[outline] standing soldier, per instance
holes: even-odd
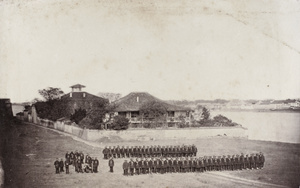
[[[163,173],[166,173],[167,171],[168,165],[168,161],[165,157],[164,159],[163,164]]]
[[[116,152],[117,158],[120,158],[120,153],[121,155],[119,144],[116,149]]]
[[[194,144],[192,146],[193,150],[193,155],[196,156],[197,154],[197,148]]]
[[[84,157],[84,155],[82,151],[81,150],[79,154],[80,156],[81,163],[83,163]]]
[[[132,149],[133,155],[132,157],[137,157],[137,151],[138,147],[136,146]]]
[[[245,168],[245,166],[244,155],[245,154],[241,153],[239,163],[240,161],[240,170],[246,169]]]
[[[205,162],[203,158],[200,158],[199,162],[200,166],[200,172],[204,172],[204,169],[206,172]]]
[[[192,172],[195,172],[197,168],[197,160],[194,158],[193,157],[192,164]]]
[[[179,168],[179,172],[183,172],[184,166],[183,167],[184,164],[182,158],[179,158],[178,163]]]
[[[228,170],[229,170],[230,166],[230,156],[229,154],[226,158],[226,164],[225,169]]]
[[[128,153],[128,157],[133,157],[133,146],[131,146],[128,151],[129,155]]]
[[[80,157],[80,155],[77,159],[77,166],[78,172],[83,173],[82,166],[82,161]]]
[[[64,172],[64,163],[62,157],[60,163],[59,161],[60,172]]]
[[[158,163],[158,162],[155,157],[153,160],[153,173],[157,173]]]
[[[154,170],[153,167],[153,157],[151,157],[148,162],[149,169],[149,173],[152,174]],[[151,149],[151,148],[150,147],[150,149]]]
[[[225,170],[226,158],[226,157],[224,154],[223,157],[221,159],[221,168],[220,166],[221,171]]]
[[[212,169],[212,159],[210,155],[207,160],[207,167],[208,171],[211,171]]]
[[[65,160],[65,164],[66,174],[69,174],[69,168],[70,162],[69,161],[71,160]]]
[[[113,173],[114,162],[113,157],[111,157],[108,162],[109,168],[110,168],[110,172]]]
[[[70,153],[69,155],[68,150],[65,155],[65,160],[69,160],[70,162]]]
[[[134,172],[134,163],[132,158],[131,157],[129,164],[130,171],[130,175],[133,176]]]
[[[134,161],[135,174],[139,175],[139,166],[138,161],[139,163],[138,158],[136,158],[136,161]]]
[[[112,157],[115,158],[116,158],[116,147],[114,145],[112,149],[111,148]]]
[[[151,148],[150,146],[149,151],[150,157],[154,157],[154,155],[153,146],[151,144]]]
[[[219,155],[218,158],[216,160],[216,170],[219,171],[220,171],[221,163],[221,158]]]
[[[202,164],[203,162],[203,170],[205,171],[209,170],[207,169],[208,167],[208,163],[207,158],[205,155],[203,158]]]
[[[254,161],[254,169],[258,169],[258,154],[255,155],[255,153],[253,157]]]
[[[245,167],[245,169],[249,169],[250,167],[250,163],[249,158],[247,153],[244,159]]]
[[[99,172],[98,171],[99,162],[96,156],[92,163],[93,168],[93,172],[95,173]]]
[[[128,176],[128,170],[129,166],[127,162],[127,160],[125,160],[123,164],[123,168],[124,174],[122,175]]]
[[[78,158],[75,154],[74,162],[75,172],[79,172],[78,167],[78,163],[77,162]]]
[[[251,154],[249,158],[250,164],[250,169],[252,170],[254,166],[254,161],[253,154]]]
[[[234,169],[235,159],[234,158],[235,156],[233,154],[230,160],[230,164],[232,172]]]
[[[146,174],[149,173],[149,167],[150,169],[149,162],[146,157],[144,164],[146,165],[144,165],[145,167],[145,172]]]
[[[70,153],[70,164],[74,166],[75,155],[72,150]]]
[[[125,154],[128,159],[129,157],[129,146],[127,146],[124,151]]]
[[[143,174],[142,173],[143,162],[141,158],[140,159],[138,162],[138,164],[139,174]]]
[[[162,175],[163,171],[162,168],[163,170],[163,162],[162,158],[159,159],[158,157],[158,169],[157,167],[158,173],[161,173]]]
[[[56,174],[59,174],[60,172],[60,168],[59,170],[60,166],[60,163],[57,157],[56,160],[54,163],[55,168],[56,170]]]
[[[106,146],[105,147],[102,152],[104,156],[104,159],[108,159],[108,150]]]
[[[259,168],[262,169],[263,169],[265,161],[265,158],[262,152],[260,152],[259,157],[260,164]]]
[[[126,157],[125,156],[125,149],[123,145],[120,149],[120,153],[122,158]]]
[[[174,173],[179,172],[178,167],[178,158],[175,158],[173,161],[173,171],[176,172]]]

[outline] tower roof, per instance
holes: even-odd
[[[86,86],[79,84],[75,84],[77,85],[70,86],[70,88],[85,88]]]

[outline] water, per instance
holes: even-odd
[[[211,115],[213,116],[221,114],[227,117],[233,121],[238,123],[247,128],[248,130],[249,139],[256,140],[262,140],[283,142],[294,143],[300,143],[300,113],[284,112],[256,112],[242,111],[238,112],[226,111],[211,111]]]

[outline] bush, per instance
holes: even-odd
[[[71,115],[70,120],[76,123],[77,124],[79,124],[80,121],[86,117],[86,110],[84,109],[78,108],[80,109],[75,110],[74,114]]]
[[[124,130],[128,129],[129,121],[126,117],[118,115],[113,118],[112,129],[117,130]]]

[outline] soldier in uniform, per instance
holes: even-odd
[[[128,154],[129,152],[129,157],[133,157],[133,146],[131,146],[128,151],[129,151]]]
[[[245,154],[241,153],[239,163],[240,161],[240,170],[246,169],[245,168],[244,155]]]
[[[197,154],[197,148],[194,144],[192,146],[193,150],[193,155],[196,156]]]
[[[207,158],[208,157],[204,156],[202,161],[203,165],[203,170],[206,171],[208,170],[208,166],[207,168],[208,164]]]
[[[57,157],[56,160],[54,163],[55,168],[56,172],[56,174],[59,174],[60,172],[60,163]]]
[[[127,146],[124,151],[126,157],[129,158],[129,149],[130,151],[129,146]]]
[[[178,162],[178,158],[175,158],[173,161],[173,170],[175,173],[179,172],[179,168],[177,167],[179,167]]]
[[[123,175],[128,176],[128,171],[129,165],[126,159],[123,163],[123,167],[122,165],[124,173]]]
[[[229,154],[226,158],[226,164],[225,169],[228,170],[230,169],[230,163],[231,165],[230,156]]]
[[[258,169],[258,154],[254,154],[253,159],[254,157],[254,169]]]
[[[78,172],[79,172],[83,173],[82,166],[82,161],[80,157],[81,156],[78,157],[76,163],[77,161],[77,168]]]
[[[119,144],[116,148],[116,152],[117,158],[120,158],[121,154]]]
[[[114,145],[112,149],[111,148],[112,157],[115,158],[117,157],[116,148]]]
[[[143,162],[141,157],[139,161],[138,160],[139,173],[140,174],[142,174]]]
[[[68,151],[67,151],[65,155],[65,160],[69,160],[70,162],[70,155]]]
[[[109,168],[110,168],[110,172],[113,173],[114,162],[113,157],[111,157],[108,162]]]
[[[200,172],[204,172],[204,169],[206,171],[205,163],[203,158],[200,158],[199,160],[200,168]]]
[[[207,160],[207,167],[208,171],[211,171],[212,169],[212,159],[210,155]]]
[[[134,162],[135,174],[138,175],[139,175],[140,171],[139,173],[139,167],[140,169],[139,164],[138,158],[136,158],[136,160]]]
[[[62,158],[60,162],[59,161],[60,172],[64,172],[64,163]]]
[[[235,159],[234,158],[235,156],[233,154],[230,160],[230,164],[232,172],[234,169]]]
[[[239,168],[239,163],[240,165],[239,159],[239,155],[236,155],[235,158],[235,170],[238,170]]]
[[[107,147],[105,147],[102,152],[104,156],[104,159],[108,159],[108,151]]]
[[[254,161],[253,154],[251,154],[249,158],[250,166],[249,170],[250,168],[252,170],[254,167]]]
[[[216,160],[216,171],[220,171],[221,163],[221,158],[219,155],[218,158]]]
[[[130,175],[133,176],[134,172],[134,162],[132,158],[131,157],[129,164],[130,171]]]
[[[131,157],[138,157],[138,150],[137,152],[138,148],[136,145],[135,148],[134,146],[132,150],[133,156]]]
[[[123,145],[120,149],[120,154],[123,159],[125,156],[125,149]]]
[[[74,165],[75,155],[72,150],[70,153],[70,164],[73,165]]]
[[[262,152],[260,152],[259,157],[260,163],[260,167],[258,168],[263,169],[265,161],[265,158]]]
[[[65,159],[65,164],[66,174],[69,174],[69,169],[70,161],[69,163],[70,159],[66,160]]]
[[[196,172],[197,168],[197,159],[193,158],[191,159],[193,159],[192,162],[192,169],[191,167],[192,171],[192,172]]]
[[[226,156],[224,155],[221,159],[221,164],[220,169],[221,171],[225,170]]]
[[[192,156],[190,159],[189,157],[189,161],[188,166],[189,164],[188,172],[192,172],[193,163],[192,159],[193,160]],[[189,153],[189,155],[190,155],[190,154]]]
[[[84,160],[84,155],[82,151],[81,150],[79,154],[80,158],[82,164]]]
[[[93,172],[97,173],[98,171],[99,162],[96,156],[92,163],[93,167]]]
[[[158,144],[157,153],[157,157],[161,157],[162,155],[162,151],[160,146]]]
[[[244,159],[245,167],[245,169],[249,169],[250,167],[250,163],[249,158],[247,153]]]
[[[152,174],[154,170],[153,165],[153,157],[151,157],[148,162],[149,169],[149,173],[151,173]]]

